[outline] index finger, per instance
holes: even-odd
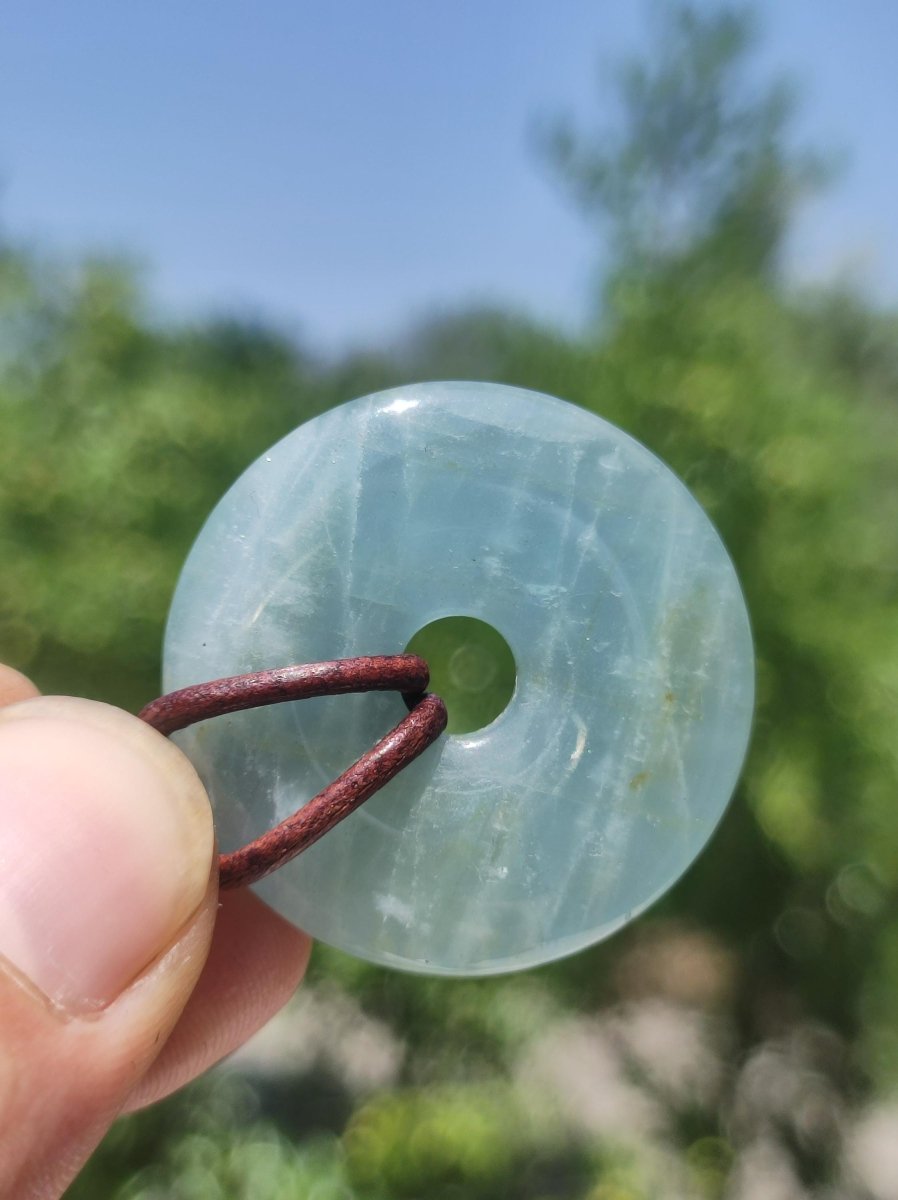
[[[40,692],[27,677],[12,667],[0,664],[0,707],[38,696]]]

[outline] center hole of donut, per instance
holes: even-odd
[[[430,689],[444,699],[448,713],[447,731],[451,734],[469,733],[483,728],[499,716],[511,700],[516,685],[516,665],[510,646],[498,630],[482,620],[464,616],[449,616],[434,621],[421,628],[408,643],[405,652],[419,655],[428,662],[430,669]]]

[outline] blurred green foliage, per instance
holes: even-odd
[[[796,199],[823,175],[820,160],[789,143],[790,92],[747,83],[754,28],[745,13],[668,9],[646,57],[621,71],[621,117],[608,135],[582,135],[561,121],[546,128],[542,144],[570,193],[618,249],[590,333],[574,338],[507,313],[471,312],[428,322],[392,351],[324,364],[268,330],[231,323],[160,329],[148,319],[134,275],[116,263],[90,262],[67,270],[7,246],[0,257],[0,657],[31,673],[44,690],[80,693],[135,707],[156,693],[162,624],[179,566],[206,513],[234,478],[266,446],[326,406],[414,378],[489,378],[561,395],[623,426],[668,462],[702,501],[734,556],[752,612],[758,657],[758,706],[753,745],[742,787],[710,850],[652,914],[602,947],[515,979],[455,983],[391,974],[319,947],[306,989],[334,989],[402,1049],[397,1069],[367,1089],[349,1085],[334,1063],[281,1078],[222,1075],[116,1127],[70,1196],[211,1198],[566,1197],[588,1200],[724,1195],[764,1154],[810,1195],[850,1195],[841,1149],[858,1106],[898,1084],[898,319],[849,290],[789,291],[778,266]]]

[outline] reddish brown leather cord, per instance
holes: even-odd
[[[203,720],[244,709],[319,696],[382,690],[401,691],[411,711],[390,733],[298,811],[248,845],[220,857],[219,879],[221,888],[235,888],[254,883],[302,852],[340,822],[433,744],[446,727],[448,713],[440,697],[426,692],[430,672],[424,660],[414,655],[364,657],[290,666],[226,678],[181,689],[152,701],[138,716],[165,735]]]

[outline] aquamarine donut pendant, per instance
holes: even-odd
[[[328,835],[255,887],[264,900],[314,937],[373,962],[436,975],[487,975],[541,964],[605,938],[667,891],[702,849],[727,806],[746,752],[753,704],[753,654],[746,608],[733,566],[709,519],[676,476],[641,444],[595,415],[547,395],[500,385],[458,382],[411,385],[349,402],[300,426],[249,467],[212,512],[185,564],[170,611],[164,655],[164,689],[288,664],[403,651],[421,628],[445,616],[475,617],[501,633],[514,654],[515,688],[505,709],[482,729],[443,737]],[[399,695],[374,693],[320,698],[218,717],[175,735],[208,786],[223,851],[247,843],[300,807],[403,716]]]

